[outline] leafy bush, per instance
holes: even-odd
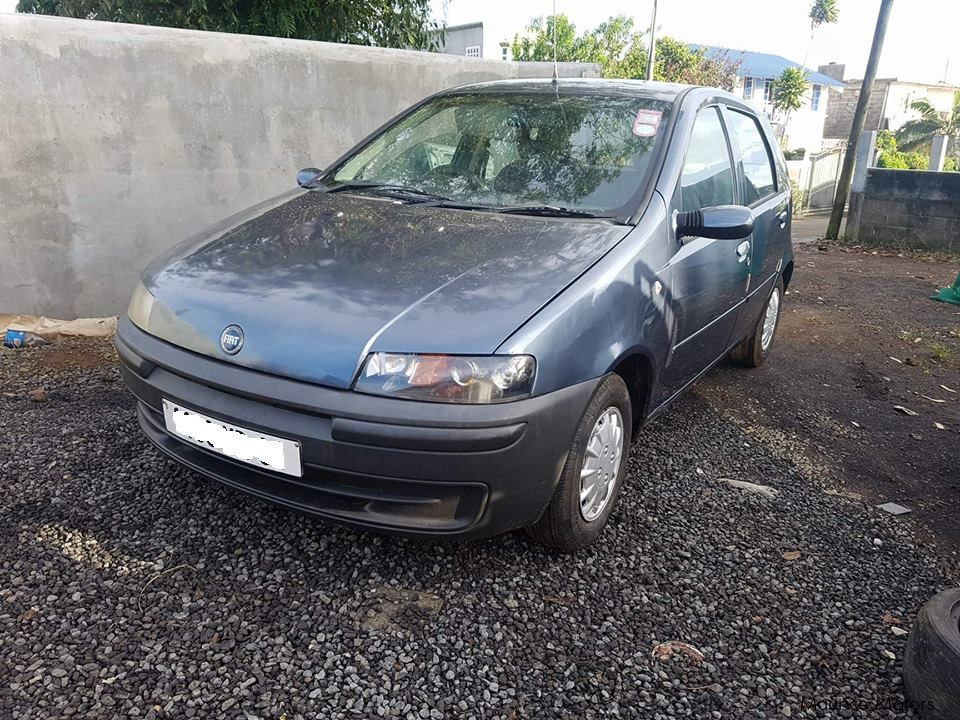
[[[956,172],[960,171],[960,163],[957,158],[953,157],[946,157],[944,165],[944,171],[952,172]]]
[[[792,204],[793,212],[796,214],[801,214],[806,207],[808,198],[806,190],[800,189],[796,182],[791,179],[790,181]]]
[[[894,169],[909,169],[906,158],[906,154],[895,150],[890,152],[889,150],[881,153],[876,161],[879,168]]]
[[[915,151],[904,154],[906,155],[906,161],[909,169],[918,170],[927,170],[929,167],[929,157],[925,154],[919,151]]]
[[[784,156],[786,160],[802,160],[804,157],[806,152],[805,148],[796,148],[796,149],[784,151]]]
[[[898,150],[888,151],[884,153],[880,153],[880,157],[877,158],[877,167],[887,168],[889,170],[909,170],[910,166],[907,163],[907,155]]]
[[[888,130],[878,132],[876,143],[876,148],[879,153],[876,165],[881,168],[894,169],[928,170],[929,165],[929,159],[925,153],[919,151],[905,152],[899,150],[897,140],[894,134]]]
[[[896,152],[898,149],[896,137],[892,131],[888,130],[882,130],[878,132],[876,142],[876,148],[880,153],[887,152]]]
[[[927,170],[929,165],[929,160],[922,152],[914,152],[906,153],[899,151],[888,152],[881,153],[876,165],[881,168],[894,169]]]

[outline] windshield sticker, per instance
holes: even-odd
[[[634,121],[632,131],[635,136],[642,137],[651,137],[655,135],[661,120],[662,112],[642,109],[638,111]]]

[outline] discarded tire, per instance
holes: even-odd
[[[909,635],[904,661],[904,683],[911,704],[924,720],[957,720],[960,716],[960,588],[954,588],[940,593],[925,604],[918,615]]]

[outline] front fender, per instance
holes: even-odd
[[[658,271],[666,265],[668,248],[667,231],[669,219],[658,194],[639,222],[621,242],[500,345],[498,352],[531,354],[537,358],[537,375],[534,388],[535,396],[607,374],[629,356],[640,354],[645,357],[654,375],[649,380],[653,389],[671,346],[672,323],[668,285]]]

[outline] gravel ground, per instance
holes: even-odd
[[[64,341],[47,348],[0,353],[0,634],[0,717],[177,718],[501,717],[906,718],[900,671],[906,628],[923,601],[950,584],[900,521],[822,489],[815,472],[786,448],[758,445],[695,392],[644,433],[632,455],[626,492],[601,542],[576,556],[556,555],[531,545],[519,534],[461,546],[424,543],[354,532],[275,508],[205,480],[158,455],[142,437],[107,343]],[[683,654],[655,660],[653,648],[670,639],[691,643],[705,656],[699,665]],[[730,486],[722,478],[762,483],[780,491],[775,499]],[[43,384],[47,399],[36,403],[26,393]]]

